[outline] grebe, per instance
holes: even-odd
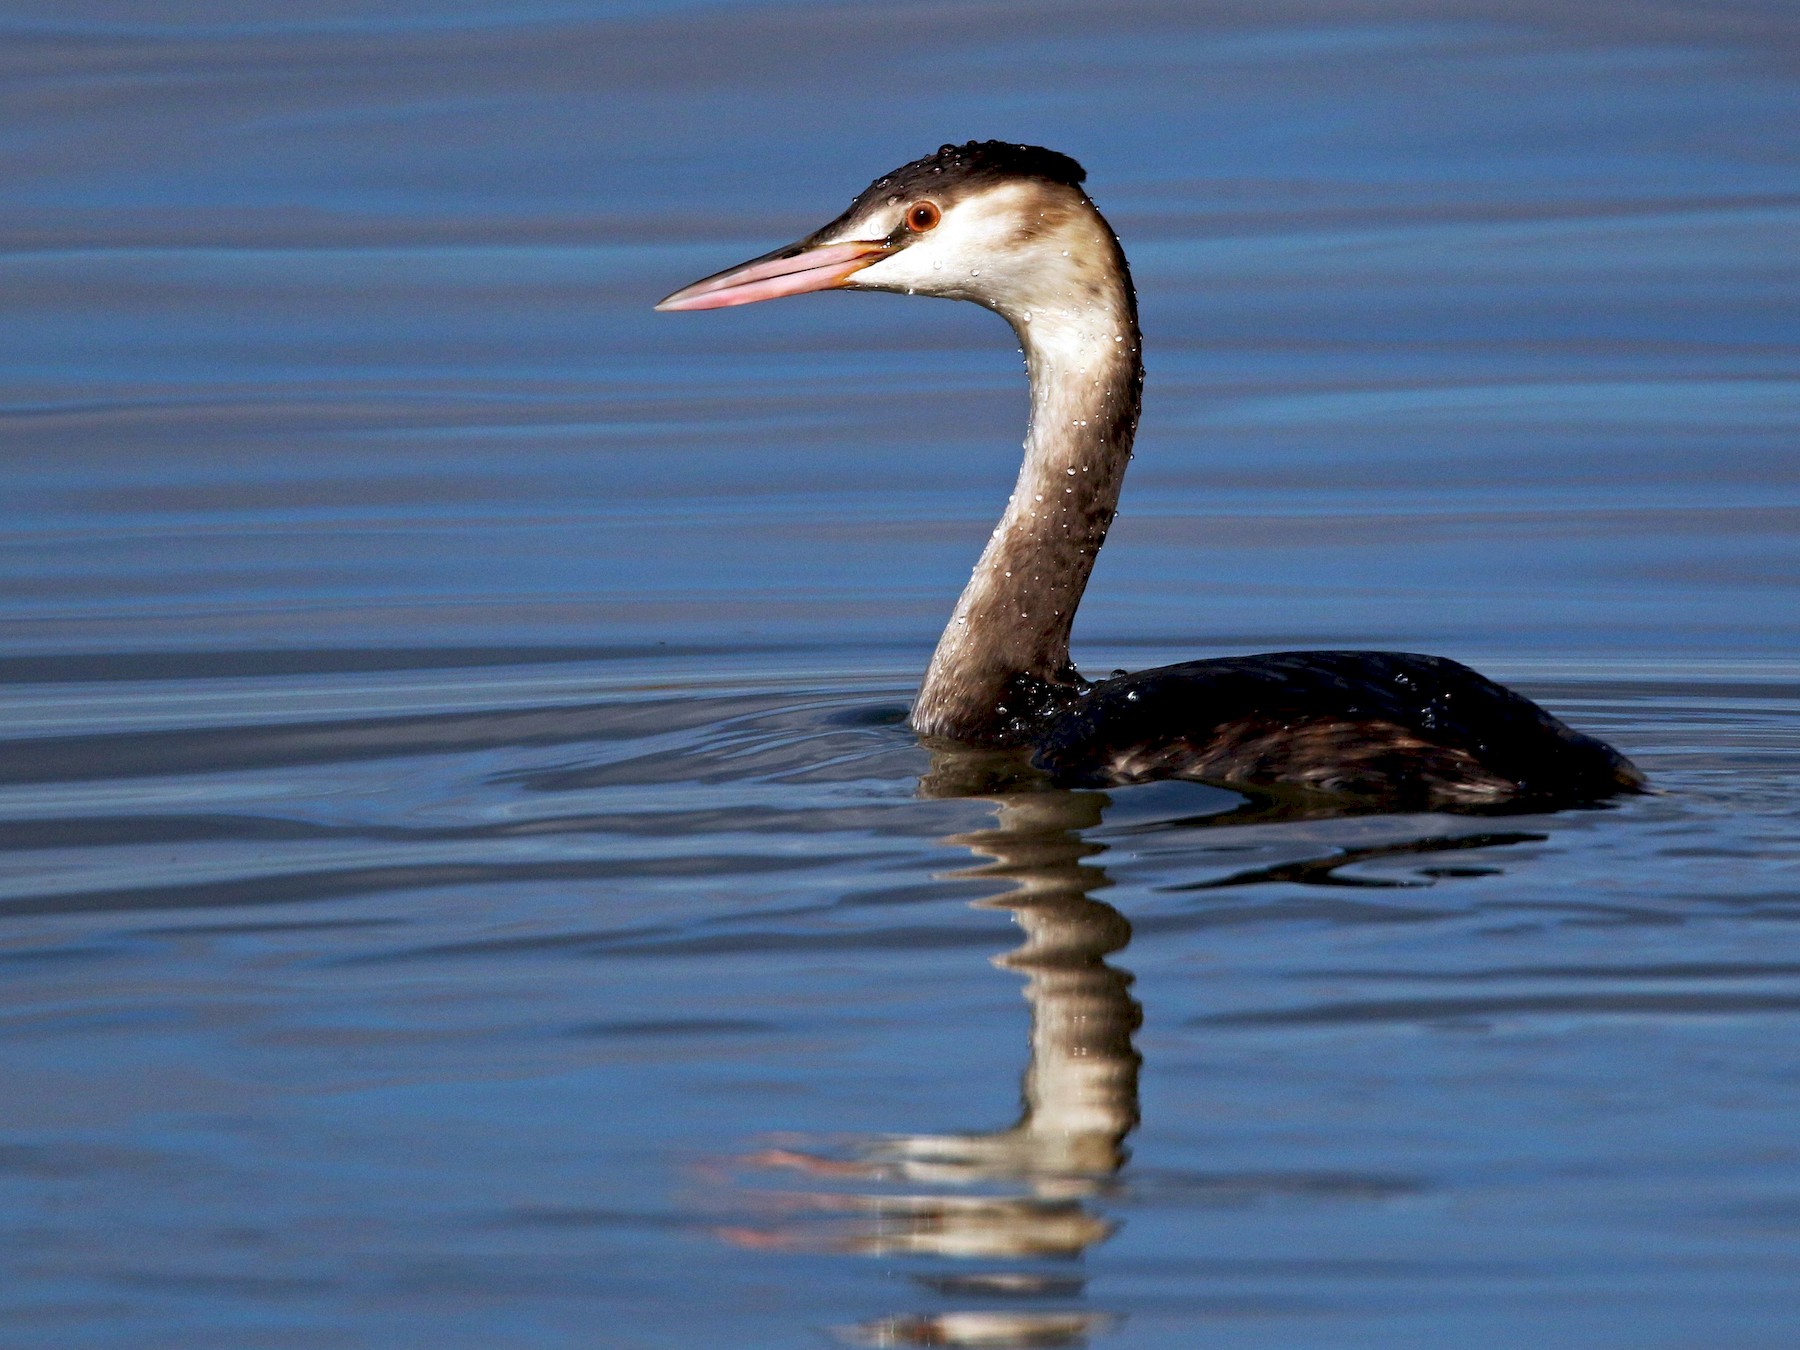
[[[1019,482],[937,646],[911,713],[911,726],[928,741],[1029,749],[1034,764],[1063,785],[1102,785],[1180,777],[1254,789],[1286,785],[1360,797],[1387,807],[1569,805],[1643,787],[1643,775],[1611,746],[1573,731],[1536,705],[1452,660],[1415,654],[1354,651],[1287,652],[1190,662],[1088,682],[1070,662],[1069,638],[1076,609],[1113,519],[1137,424],[1143,378],[1136,299],[1121,243],[1081,187],[1086,172],[1071,158],[1047,149],[990,141],[945,147],[876,180],[838,218],[797,242],[694,283],[663,299],[659,311],[714,309],[832,288],[891,291],[972,301],[1001,314],[1017,333],[1029,373],[1031,413]]]

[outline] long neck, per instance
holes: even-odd
[[[1054,685],[1080,682],[1069,657],[1069,638],[1076,609],[1116,511],[1139,412],[1142,370],[1135,300],[1122,255],[1107,232],[1105,258],[1084,268],[1072,297],[1039,309],[1002,309],[1020,337],[1030,378],[1031,408],[1024,460],[1014,491],[941,637],[912,712],[912,727],[921,734],[962,741],[1003,742],[1019,738],[1009,733],[1006,700],[1022,679]]]

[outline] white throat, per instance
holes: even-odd
[[[1082,251],[1045,249],[1054,264],[1016,274],[1019,283],[982,300],[1011,321],[1024,349],[1031,388],[1031,411],[1023,464],[1016,486],[938,645],[912,713],[912,726],[922,734],[961,740],[1006,741],[1006,718],[1022,711],[1005,705],[1021,678],[1053,685],[1080,684],[1069,658],[1069,636],[1077,607],[1115,512],[1137,420],[1141,372],[1135,305],[1122,255],[1109,230],[1090,206],[1082,228]],[[1103,236],[1094,247],[1094,226]]]

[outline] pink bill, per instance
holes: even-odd
[[[793,256],[765,256],[701,280],[671,294],[654,307],[660,311],[693,311],[734,306],[835,287],[888,251],[883,241],[857,241],[811,248]]]

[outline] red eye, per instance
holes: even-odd
[[[925,232],[935,227],[941,219],[941,212],[936,204],[927,199],[916,203],[908,209],[906,220],[908,228],[914,232]]]

